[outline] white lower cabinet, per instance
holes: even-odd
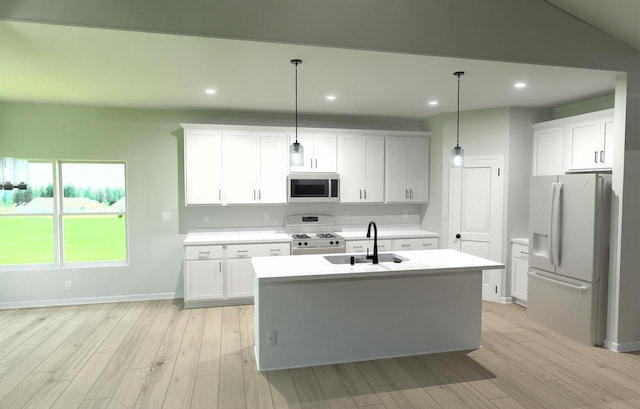
[[[185,261],[184,294],[185,304],[206,300],[223,298],[223,292],[222,249],[222,246],[187,246],[184,250]]]
[[[516,243],[512,243],[511,270],[511,296],[516,303],[526,306],[527,301],[528,279],[527,275],[528,271],[528,247],[524,245]]]
[[[409,238],[407,239],[386,239],[378,240],[378,252],[387,251],[412,250],[419,250],[438,249],[438,238]],[[373,239],[367,239],[363,240],[346,240],[346,253],[364,253],[368,251],[371,253],[373,252]]]
[[[290,243],[285,243],[235,244],[225,245],[226,250],[223,258],[223,245],[209,246],[185,246],[185,258],[184,299],[186,308],[231,304],[251,303],[254,293],[254,274],[250,257],[290,255]]]
[[[346,253],[364,253],[369,252],[371,255],[373,252],[373,239],[369,239],[365,240],[354,240],[346,241]],[[378,252],[387,251],[391,251],[392,247],[392,240],[378,240]]]
[[[438,243],[438,238],[414,238],[412,239],[398,239],[394,240],[393,247],[393,251],[406,250],[423,250],[438,249],[439,241]]]

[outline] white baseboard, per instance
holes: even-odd
[[[84,304],[106,303],[151,300],[182,298],[183,294],[181,293],[171,292],[169,293],[139,294],[135,295],[109,296],[101,297],[90,297],[63,299],[40,300],[11,302],[0,302],[0,309],[9,309],[28,308],[39,307],[60,306]]]
[[[500,297],[500,301],[499,302],[503,304],[509,304],[513,303],[513,301],[512,297],[508,296],[510,297]]]
[[[604,347],[613,351],[622,353],[626,352],[639,351],[640,349],[640,341],[631,342],[625,343],[621,343],[613,342],[609,340],[604,340]]]

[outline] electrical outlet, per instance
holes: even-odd
[[[266,338],[267,345],[276,345],[277,337],[276,339],[277,335],[276,331],[270,330],[272,331],[267,331],[267,340]]]
[[[211,220],[209,218],[209,214],[207,213],[206,212],[203,216],[203,222],[207,223]]]
[[[71,289],[72,283],[72,281],[70,280],[66,280],[64,284],[65,286],[65,290],[67,290]]]

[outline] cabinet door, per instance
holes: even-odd
[[[314,149],[313,147],[314,154],[314,172],[336,172],[337,166],[337,139],[335,135],[314,135]]]
[[[186,261],[185,280],[185,292],[184,296],[186,301],[205,300],[221,299],[223,296],[222,261],[218,260],[200,260]]]
[[[600,153],[600,164],[602,168],[611,169],[613,164],[613,152],[614,130],[614,123],[612,119],[610,120],[605,120],[603,126],[603,149]]]
[[[345,135],[339,137],[338,144],[338,171],[340,175],[340,201],[343,203],[359,203],[364,200],[365,178],[365,162],[367,142],[364,136],[358,135]]]
[[[224,142],[225,156],[223,161],[225,190],[224,193],[226,203],[255,203],[258,196],[258,188],[257,177],[259,169],[260,160],[259,153],[259,137],[253,134],[233,133],[224,134]]]
[[[289,169],[290,172],[314,172],[314,160],[313,162],[314,154],[314,137],[311,135],[302,133],[298,133],[298,141],[302,146],[304,150],[304,160],[302,166],[290,166]],[[291,133],[289,137],[289,146],[287,146],[287,155],[289,154],[290,145],[294,143],[296,139],[295,133]],[[288,155],[286,163],[289,163],[289,158]]]
[[[384,186],[385,194],[385,202],[408,202],[407,169],[407,153],[406,149],[405,138],[393,137],[386,138],[385,159],[385,182]]]
[[[407,171],[409,194],[409,201],[414,202],[428,202],[429,160],[429,150],[428,139],[424,138],[408,138],[406,142],[407,156]]]
[[[556,127],[554,128],[534,131],[533,175],[557,175],[564,173],[563,164],[563,141],[564,127]]]
[[[518,258],[514,257],[512,259],[512,297],[525,302],[527,301],[527,283],[528,261]]]
[[[384,202],[384,150],[385,145],[384,137],[366,137],[364,180],[364,195],[366,202]]]
[[[219,204],[222,200],[222,137],[220,132],[203,130],[201,131],[185,130],[184,144],[185,198],[186,205]]]
[[[585,170],[599,168],[599,154],[602,149],[601,146],[601,121],[592,121],[569,125],[567,127],[567,133],[568,143],[570,147],[569,154],[569,161],[567,166],[568,170]]]
[[[286,203],[286,179],[288,159],[285,154],[285,135],[260,136],[260,172],[259,170],[260,183],[258,191],[258,201],[261,203]]]
[[[233,298],[252,297],[254,293],[254,273],[250,258],[244,258],[242,259],[228,259],[226,266],[227,298]]]

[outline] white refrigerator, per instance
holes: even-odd
[[[569,337],[590,345],[602,345],[606,334],[606,319],[611,189],[611,175],[587,173],[552,176],[532,176],[530,188],[529,259],[527,317]]]

